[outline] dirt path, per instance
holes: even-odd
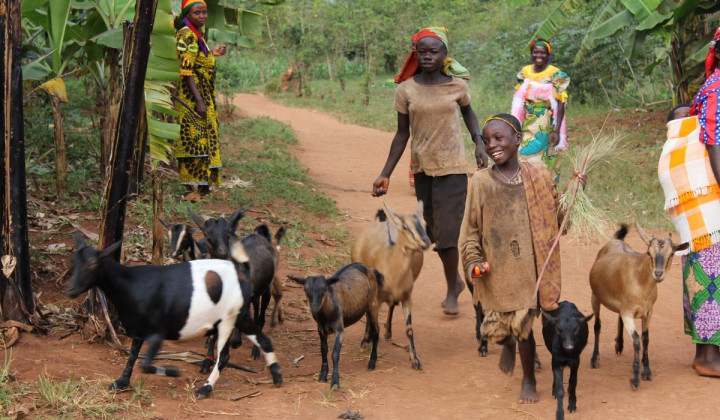
[[[482,418],[553,418],[556,405],[551,393],[552,378],[549,354],[543,344],[538,323],[535,328],[539,355],[545,366],[538,374],[539,403],[534,405],[517,404],[521,375],[505,376],[497,368],[499,346],[491,347],[489,357],[479,358],[473,331],[475,321],[469,293],[462,294],[460,316],[450,318],[442,313],[439,304],[445,293],[440,260],[430,250],[415,289],[413,318],[419,356],[424,366],[423,372],[412,371],[405,350],[385,341],[379,344],[381,356],[376,372],[365,372],[366,358],[357,347],[362,327],[351,327],[346,335],[341,362],[342,389],[329,396],[327,384],[292,384],[290,379],[284,388],[298,397],[286,407],[276,406],[277,414],[331,418],[349,408],[361,411],[365,418],[464,418],[469,415]],[[644,418],[667,419],[715,415],[715,403],[705,404],[706,398],[714,401],[720,388],[720,381],[698,377],[690,367],[694,347],[682,329],[681,273],[677,257],[669,276],[660,286],[651,329],[650,353],[653,381],[641,383],[639,391],[633,392],[628,384],[633,362],[631,343],[622,355],[614,355],[616,314],[602,312],[603,332],[600,338],[601,368],[596,371],[588,368],[593,336],[582,358],[578,389],[578,412],[569,418]],[[234,101],[244,115],[251,117],[265,116],[288,123],[300,140],[295,155],[310,169],[309,174],[349,217],[347,228],[352,235],[369,226],[373,214],[381,205],[381,200],[370,197],[369,189],[386,158],[393,133],[341,123],[329,116],[315,111],[277,105],[261,95],[237,95]],[[599,246],[580,246],[565,238],[562,244],[563,272],[563,299],[574,301],[583,313],[590,313],[590,293],[587,275]],[[389,195],[384,199],[397,211],[412,211],[415,201],[406,179],[407,155],[393,176]],[[320,368],[318,345],[303,361],[315,369]],[[641,249],[641,243],[633,229],[629,241],[637,249]],[[392,344],[406,345],[408,340],[401,334],[396,334]],[[259,398],[248,410],[267,404]],[[298,387],[310,392],[305,399]]]
[[[468,292],[460,297],[461,312],[456,318],[444,315],[439,305],[446,291],[438,256],[428,250],[422,272],[414,290],[413,320],[417,349],[424,370],[420,372],[411,369],[400,316],[396,315],[394,340],[379,342],[377,370],[366,371],[368,354],[358,347],[364,326],[352,326],[346,331],[340,365],[341,389],[331,393],[327,383],[317,383],[316,376],[320,366],[319,345],[315,325],[305,307],[301,289],[287,285],[284,298],[289,320],[269,332],[286,380],[281,388],[273,388],[263,362],[249,359],[249,345],[231,352],[231,362],[256,369],[258,373],[247,373],[227,368],[218,380],[212,398],[195,402],[191,393],[207,379],[192,364],[174,363],[183,373],[178,379],[142,374],[137,366],[131,384],[152,398],[152,406],[143,409],[156,419],[252,417],[274,419],[332,419],[349,410],[361,412],[365,419],[458,419],[471,417],[497,419],[554,418],[556,403],[551,394],[550,356],[544,346],[537,322],[535,328],[539,356],[545,367],[537,373],[540,403],[532,405],[518,404],[521,373],[506,377],[497,367],[500,347],[493,345],[487,358],[478,357],[474,335],[474,313]],[[677,258],[669,275],[661,285],[651,328],[650,355],[654,381],[641,383],[639,391],[632,392],[629,382],[632,365],[632,347],[626,336],[626,350],[620,357],[613,354],[617,315],[602,311],[603,333],[600,340],[601,366],[597,371],[589,368],[592,338],[581,362],[578,387],[578,413],[569,415],[569,419],[656,419],[715,418],[720,381],[698,377],[689,366],[695,349],[682,331],[681,272]],[[234,101],[245,117],[265,116],[289,123],[300,141],[293,151],[323,191],[333,198],[347,217],[343,226],[352,236],[369,226],[382,201],[371,197],[369,191],[386,158],[392,133],[340,123],[335,119],[319,112],[276,105],[260,95],[238,95]],[[72,376],[108,385],[121,372],[127,357],[106,343],[88,343],[82,334],[25,335],[13,349],[12,373],[20,381],[35,381],[42,373],[63,382]],[[566,237],[562,243],[563,275],[563,298],[575,302],[583,313],[590,313],[590,292],[587,276],[599,246],[579,246]],[[415,208],[415,199],[406,179],[407,156],[399,165],[385,199],[394,210],[407,213]],[[201,350],[204,339],[188,343],[165,343],[164,350]],[[634,248],[641,249],[641,243],[633,229],[628,240]],[[61,296],[58,307],[72,307],[78,303]],[[331,247],[317,240],[312,251]],[[291,268],[281,265],[281,275],[291,272]],[[384,322],[386,309],[382,309],[380,322]],[[240,398],[257,391],[256,397]]]

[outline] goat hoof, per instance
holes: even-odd
[[[414,369],[419,371],[422,370],[422,366],[419,360],[415,359],[412,363],[412,366]]]
[[[270,366],[270,370],[273,378],[273,383],[275,387],[280,387],[282,384],[283,380],[282,375],[282,371],[278,364],[279,363],[274,363]]]
[[[120,378],[109,385],[108,389],[111,390],[121,390],[127,388],[129,384],[129,378]]]
[[[203,399],[209,397],[212,391],[212,386],[208,385],[204,385],[196,391],[195,395],[197,400]]]
[[[576,411],[577,409],[575,404],[569,404],[568,407],[568,411],[571,412],[571,413]]]
[[[339,383],[333,383],[335,384],[331,384],[331,391],[335,391],[339,389]]]
[[[251,353],[251,356],[253,360],[257,360],[260,359],[261,353],[260,355],[260,350],[257,346],[253,346]]]
[[[636,379],[630,379],[630,381],[631,387],[634,391],[638,389],[639,385],[639,381]]]
[[[164,375],[168,377],[179,377],[180,375],[180,371],[177,367],[173,366],[165,366],[163,367],[164,371]]]
[[[591,360],[591,368],[595,369],[599,368],[599,364],[598,360]]]
[[[645,381],[651,381],[652,379],[652,374],[649,372],[645,372],[644,374],[643,372],[642,379]]]

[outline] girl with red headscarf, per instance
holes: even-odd
[[[422,29],[412,37],[412,49],[395,81],[399,84],[395,94],[394,106],[398,117],[398,127],[392,142],[388,158],[380,175],[373,183],[372,196],[381,196],[388,192],[389,179],[410,139],[411,157],[411,169],[414,175],[416,198],[424,203],[424,218],[427,224],[427,232],[442,262],[447,286],[447,293],[442,305],[446,314],[453,315],[459,313],[457,299],[465,285],[458,272],[459,259],[458,240],[465,205],[468,169],[460,120],[461,115],[476,147],[475,152],[478,168],[487,167],[487,161],[476,116],[471,107],[469,91],[465,79],[469,78],[469,71],[448,57],[447,29],[436,27]]]
[[[223,56],[227,50],[225,45],[218,46],[210,52],[200,31],[207,20],[207,6],[204,0],[182,0],[182,13],[177,23],[176,44],[180,65],[181,82],[179,83],[178,96],[182,102],[177,108],[179,115],[178,119],[181,127],[180,138],[175,144],[175,155],[178,165],[180,183],[191,189],[196,186],[201,195],[208,193],[212,187],[220,186],[219,169],[222,165],[220,154],[218,134],[218,119],[215,103],[215,56]]]

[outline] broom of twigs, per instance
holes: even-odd
[[[602,163],[607,163],[618,157],[618,145],[624,138],[623,134],[614,133],[610,135],[605,135],[601,132],[593,136],[592,141],[584,147],[575,150],[575,154],[571,154],[574,171],[573,175],[561,194],[560,200],[560,209],[565,215],[558,231],[558,235],[554,240],[549,253],[538,275],[535,290],[535,296],[537,296],[539,286],[552,255],[559,243],[561,235],[569,226],[579,238],[586,239],[605,234],[610,223],[605,217],[603,211],[594,206],[581,185],[579,178],[580,173],[586,175]]]

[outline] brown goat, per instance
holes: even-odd
[[[328,350],[327,336],[334,333],[336,337],[332,354],[333,364],[333,370],[331,380],[331,389],[339,388],[339,361],[345,328],[357,322],[364,316],[366,317],[366,335],[363,341],[370,341],[372,345],[371,353],[368,365],[368,370],[374,370],[377,358],[378,330],[378,289],[383,285],[383,276],[374,268],[358,263],[352,263],[341,268],[327,279],[323,276],[312,276],[305,278],[291,276],[287,277],[296,283],[302,284],[310,305],[310,310],[316,322],[321,343],[321,351],[322,363],[319,375],[319,382],[327,382],[328,366],[327,354]]]
[[[591,368],[598,368],[600,321],[599,313],[601,304],[612,311],[619,314],[615,349],[617,355],[623,351],[623,326],[632,338],[634,351],[633,374],[631,385],[634,390],[639,386],[639,359],[640,341],[635,325],[635,318],[642,318],[643,368],[642,380],[652,380],[648,355],[649,335],[648,331],[654,304],[657,298],[657,284],[663,280],[670,267],[673,255],[678,251],[686,250],[690,244],[684,243],[676,246],[672,242],[670,234],[666,239],[650,238],[636,222],[636,228],[640,237],[647,246],[647,252],[641,253],[633,250],[623,240],[629,229],[624,225],[616,233],[615,238],[603,247],[598,254],[589,276],[592,293],[591,303],[595,319],[594,328],[595,338],[594,349],[591,361]]]
[[[390,220],[383,220],[382,212],[379,213],[380,222],[360,234],[351,249],[351,259],[377,268],[384,277],[384,283],[379,292],[379,301],[388,304],[389,308],[387,317],[385,338],[389,340],[392,336],[392,319],[394,308],[397,304],[402,304],[406,327],[406,334],[410,343],[412,366],[418,370],[423,369],[415,348],[411,314],[412,305],[411,296],[415,280],[419,274],[423,261],[423,253],[431,244],[423,225],[423,203],[419,200],[415,214],[396,214],[385,204]]]

